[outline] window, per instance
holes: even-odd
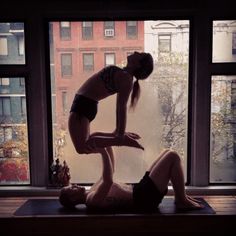
[[[67,93],[68,92],[64,91],[62,93],[62,104],[63,114],[66,115],[68,111],[67,108]]]
[[[0,56],[7,56],[8,54],[8,47],[7,38],[5,37],[0,37]]]
[[[12,138],[12,132],[13,134],[12,129],[11,127],[0,127],[0,141],[1,143],[7,141],[11,140]]]
[[[94,69],[94,55],[90,53],[85,53],[87,54],[83,54],[83,70],[86,71],[93,71]]]
[[[232,37],[232,54],[234,54],[235,56],[236,52],[236,32],[233,32]]]
[[[13,64],[11,65],[18,64],[25,64],[25,58],[24,54],[25,49],[24,44],[24,23],[20,22],[15,23],[11,22],[12,23],[0,23],[0,65],[3,64]]]
[[[159,35],[158,38],[159,54],[164,53],[170,53],[171,51],[171,36],[169,35]]]
[[[127,33],[127,38],[136,38],[138,33],[137,25],[137,21],[127,21],[126,31]]]
[[[82,38],[86,40],[94,38],[93,37],[93,23],[88,21],[89,22],[82,22]]]
[[[155,60],[155,68],[151,76],[141,84],[142,94],[138,106],[134,113],[128,113],[127,122],[127,130],[131,130],[140,134],[146,151],[142,153],[137,150],[127,147],[115,148],[117,159],[117,179],[120,181],[131,182],[135,182],[140,178],[156,157],[154,154],[165,148],[172,148],[178,151],[184,160],[184,169],[187,177],[187,136],[188,132],[187,127],[188,105],[188,56],[189,52],[188,45],[189,35],[188,26],[186,26],[184,35],[181,30],[174,29],[175,35],[172,40],[174,46],[173,55],[174,59],[167,64],[164,64],[158,61],[158,43],[157,36],[160,31],[151,27],[159,23],[159,21],[139,21],[140,31],[136,29],[137,25],[136,21],[129,24],[135,28],[136,39],[130,45],[130,40],[126,36],[125,30],[127,26],[127,21],[115,21],[113,25],[116,25],[116,31],[120,33],[112,40],[107,41],[103,34],[96,34],[96,40],[95,38],[85,42],[77,35],[73,41],[68,46],[71,51],[75,52],[75,60],[72,61],[72,67],[76,69],[69,81],[61,81],[59,77],[53,76],[58,74],[57,53],[65,49],[65,45],[56,39],[59,37],[57,31],[53,29],[58,27],[59,22],[51,22],[53,34],[51,43],[57,45],[49,55],[55,55],[55,63],[51,68],[51,97],[53,124],[53,162],[59,157],[61,164],[65,159],[73,175],[70,182],[89,183],[95,181],[100,172],[100,162],[99,158],[89,159],[85,160],[82,155],[76,153],[72,145],[67,128],[68,112],[75,94],[79,86],[94,74],[101,70],[104,66],[113,65],[121,67],[125,66],[127,55],[137,51],[146,51],[151,53]],[[98,130],[106,131],[114,129],[116,113],[116,96],[111,96],[99,102],[99,108],[95,122],[91,123],[91,132]],[[104,28],[104,21],[89,22],[94,26],[94,32],[103,32]],[[189,20],[181,21],[173,20],[172,22],[178,26],[184,23],[189,26]],[[74,27],[80,29],[82,23],[78,21],[73,21]],[[152,30],[150,34],[145,31],[148,24]],[[146,48],[144,42],[150,45],[150,48]],[[91,154],[92,157],[98,154]],[[111,25],[110,21],[107,25]]]
[[[26,98],[25,97],[21,97],[21,110],[22,116],[25,116],[26,114]]]
[[[9,78],[0,78],[0,86],[9,86],[10,84]]]
[[[0,97],[0,116],[10,116],[11,114],[11,104],[10,97]]]
[[[155,75],[148,81],[139,82],[142,90],[140,102],[134,114],[129,113],[128,128],[140,133],[145,150],[142,154],[135,150],[117,147],[116,179],[134,183],[152,161],[153,157],[164,147],[171,147],[179,151],[184,161],[185,175],[190,186],[206,186],[236,183],[232,170],[234,165],[231,147],[226,145],[227,133],[230,141],[234,137],[232,115],[225,114],[222,119],[225,123],[225,132],[222,138],[225,150],[221,158],[213,156],[213,144],[218,142],[211,137],[213,132],[215,117],[221,114],[222,107],[215,98],[215,93],[218,89],[217,84],[225,91],[233,91],[236,72],[235,43],[236,22],[233,3],[219,5],[209,8],[196,4],[193,11],[189,4],[173,4],[170,10],[164,2],[157,4],[153,0],[151,5],[143,2],[136,7],[128,10],[125,1],[113,1],[111,5],[101,4],[102,1],[89,1],[81,5],[78,1],[73,4],[62,1],[58,4],[47,4],[42,2],[35,17],[35,7],[29,2],[26,10],[14,10],[17,14],[11,16],[12,4],[1,4],[0,25],[0,79],[0,98],[10,98],[11,115],[0,118],[0,185],[18,185],[47,186],[48,167],[55,158],[68,161],[72,177],[71,182],[90,183],[98,177],[101,165],[100,158],[85,158],[77,154],[73,150],[66,126],[68,112],[75,93],[80,85],[105,65],[105,53],[115,53],[115,65],[122,67],[126,65],[126,56],[134,51],[149,51],[155,58]],[[114,121],[113,108],[116,96],[112,96],[99,103],[99,111],[91,130],[111,131],[114,127],[114,123],[109,123],[110,120]],[[158,59],[158,35],[171,33],[171,56],[164,61]],[[71,76],[61,77],[61,53],[73,55]],[[70,22],[72,40],[62,41],[60,37],[60,22]],[[93,54],[93,70],[84,72],[83,67],[83,54]],[[104,21],[114,21],[115,37],[104,37]],[[234,110],[234,96],[228,93],[225,102],[232,114]],[[63,115],[62,95],[63,91],[67,92],[68,111]],[[21,100],[25,97],[28,116],[22,116]],[[20,147],[21,152],[9,147],[13,143],[5,141],[9,138]],[[152,124],[149,134],[145,133],[145,122]],[[6,177],[10,166],[15,166],[10,177]],[[88,23],[88,27],[84,27],[83,37],[83,22]],[[174,127],[174,121],[178,121],[178,128]],[[16,137],[23,129],[24,135]],[[13,22],[20,18],[25,22]],[[137,35],[129,38],[128,34],[135,35],[135,30]],[[46,30],[51,27],[50,36]],[[52,123],[50,123],[50,113],[52,113]],[[28,146],[28,137],[32,146]],[[175,19],[186,19],[186,21],[180,21]],[[133,22],[129,27],[127,21]],[[14,173],[22,173],[15,177]],[[48,35],[51,40],[46,42]],[[166,25],[159,24],[167,21]],[[112,108],[105,110],[108,105]],[[150,119],[151,114],[156,118]],[[183,73],[182,82],[179,81]],[[223,166],[221,161],[226,161]],[[233,189],[228,184],[227,188]],[[149,36],[151,40],[145,40]],[[160,128],[156,133],[156,127]],[[49,27],[45,23],[50,23]]]
[[[30,183],[29,166],[28,139],[27,116],[25,88],[24,86],[20,85],[20,81],[24,78],[11,77],[7,78],[1,78],[0,91],[0,174],[0,185],[17,185],[28,184]]]
[[[71,23],[67,21],[63,21],[65,22],[60,22],[60,36],[61,40],[70,40],[71,38]]]
[[[104,36],[108,38],[111,38],[115,36],[115,22],[113,21],[105,21],[104,24]]]
[[[72,74],[72,54],[68,53],[64,53],[66,54],[61,54],[61,73],[62,77],[69,76],[73,75]]]
[[[211,126],[210,139],[211,143],[210,150],[210,176],[209,183],[235,183],[236,179],[235,168],[236,168],[235,159],[236,154],[235,150],[235,123],[236,115],[235,117],[236,101],[236,71],[227,69],[225,66],[227,62],[236,62],[236,58],[233,52],[235,44],[234,37],[236,29],[236,21],[230,20],[224,20],[220,21],[213,21],[213,40],[212,51],[213,69],[218,70],[211,77]],[[229,74],[229,70],[231,75],[225,75],[225,73]],[[218,62],[218,65],[213,63]]]
[[[24,40],[23,36],[18,36],[17,40],[18,38],[18,51],[19,55],[22,55],[20,56],[24,55]]]
[[[236,138],[235,134],[236,126],[235,128],[236,108],[236,76],[213,76],[212,79],[211,111],[211,148],[210,171],[210,182],[236,182],[236,171],[235,173],[236,165],[235,159],[236,153],[235,138]]]
[[[115,54],[113,53],[105,53],[105,66],[114,65],[115,65]]]
[[[236,41],[235,37],[236,27],[236,21],[234,20],[226,20],[222,21],[213,21],[213,49],[212,47],[213,56],[212,61],[215,62],[236,62],[236,57],[235,53],[236,49]]]

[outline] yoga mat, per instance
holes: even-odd
[[[176,209],[174,202],[174,198],[165,197],[162,202],[157,209],[151,212],[142,212],[135,209],[120,209],[98,210],[91,210],[87,209],[85,205],[79,205],[74,209],[69,209],[65,208],[59,203],[58,199],[31,199],[27,200],[24,204],[17,209],[14,214],[16,216],[33,216],[38,215],[42,216],[55,215],[84,215],[119,214],[150,214],[154,215],[167,214],[191,214],[191,215],[195,214],[199,215],[200,214],[215,214],[215,212],[207,202],[202,198],[196,198],[200,200],[205,207],[203,209],[195,210],[187,210],[181,211]]]

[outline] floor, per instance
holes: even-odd
[[[197,235],[212,235],[210,234],[226,236],[236,235],[236,196],[202,196],[217,213],[213,215],[179,214],[153,216],[152,214],[126,215],[81,215],[77,216],[73,215],[69,215],[31,216],[24,217],[14,216],[14,212],[29,198],[23,197],[12,198],[10,197],[0,198],[0,236],[17,235],[22,235],[26,236],[31,235],[68,235],[66,236],[75,235],[130,235]]]

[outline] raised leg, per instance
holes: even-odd
[[[177,153],[172,151],[168,151],[159,159],[152,168],[150,173],[150,177],[156,185],[160,192],[164,193],[164,192],[168,185],[169,181],[172,183],[175,194],[175,198],[176,206],[179,208],[202,208],[202,206],[196,201],[187,196],[185,189],[184,175],[181,163],[181,159]]]

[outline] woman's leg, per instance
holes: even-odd
[[[170,151],[169,149],[164,149],[166,150],[163,150],[155,161],[153,162],[148,171],[151,172],[153,168],[160,160],[166,153]]]
[[[88,140],[90,133],[90,125],[89,120],[85,117],[78,118],[80,117],[75,113],[71,112],[69,117],[68,126],[71,139],[76,150],[79,154],[83,154],[88,153],[86,149],[86,141]]]
[[[161,193],[164,193],[170,180],[172,183],[175,194],[175,198],[176,206],[180,208],[202,208],[202,206],[198,203],[186,195],[185,188],[184,176],[182,167],[181,163],[181,159],[177,153],[172,151],[170,151],[165,153],[153,167],[149,175]]]
[[[144,149],[137,141],[137,140],[127,135],[126,134],[122,140],[121,141],[118,137],[109,135],[107,136],[103,135],[99,136],[94,135],[97,133],[90,135],[90,124],[89,120],[85,117],[83,116],[79,118],[77,114],[72,112],[70,114],[68,123],[70,135],[71,138],[74,146],[77,152],[80,154],[97,153],[96,149],[99,148],[103,148],[111,146],[128,146],[137,148]],[[98,133],[101,134],[103,133]]]

